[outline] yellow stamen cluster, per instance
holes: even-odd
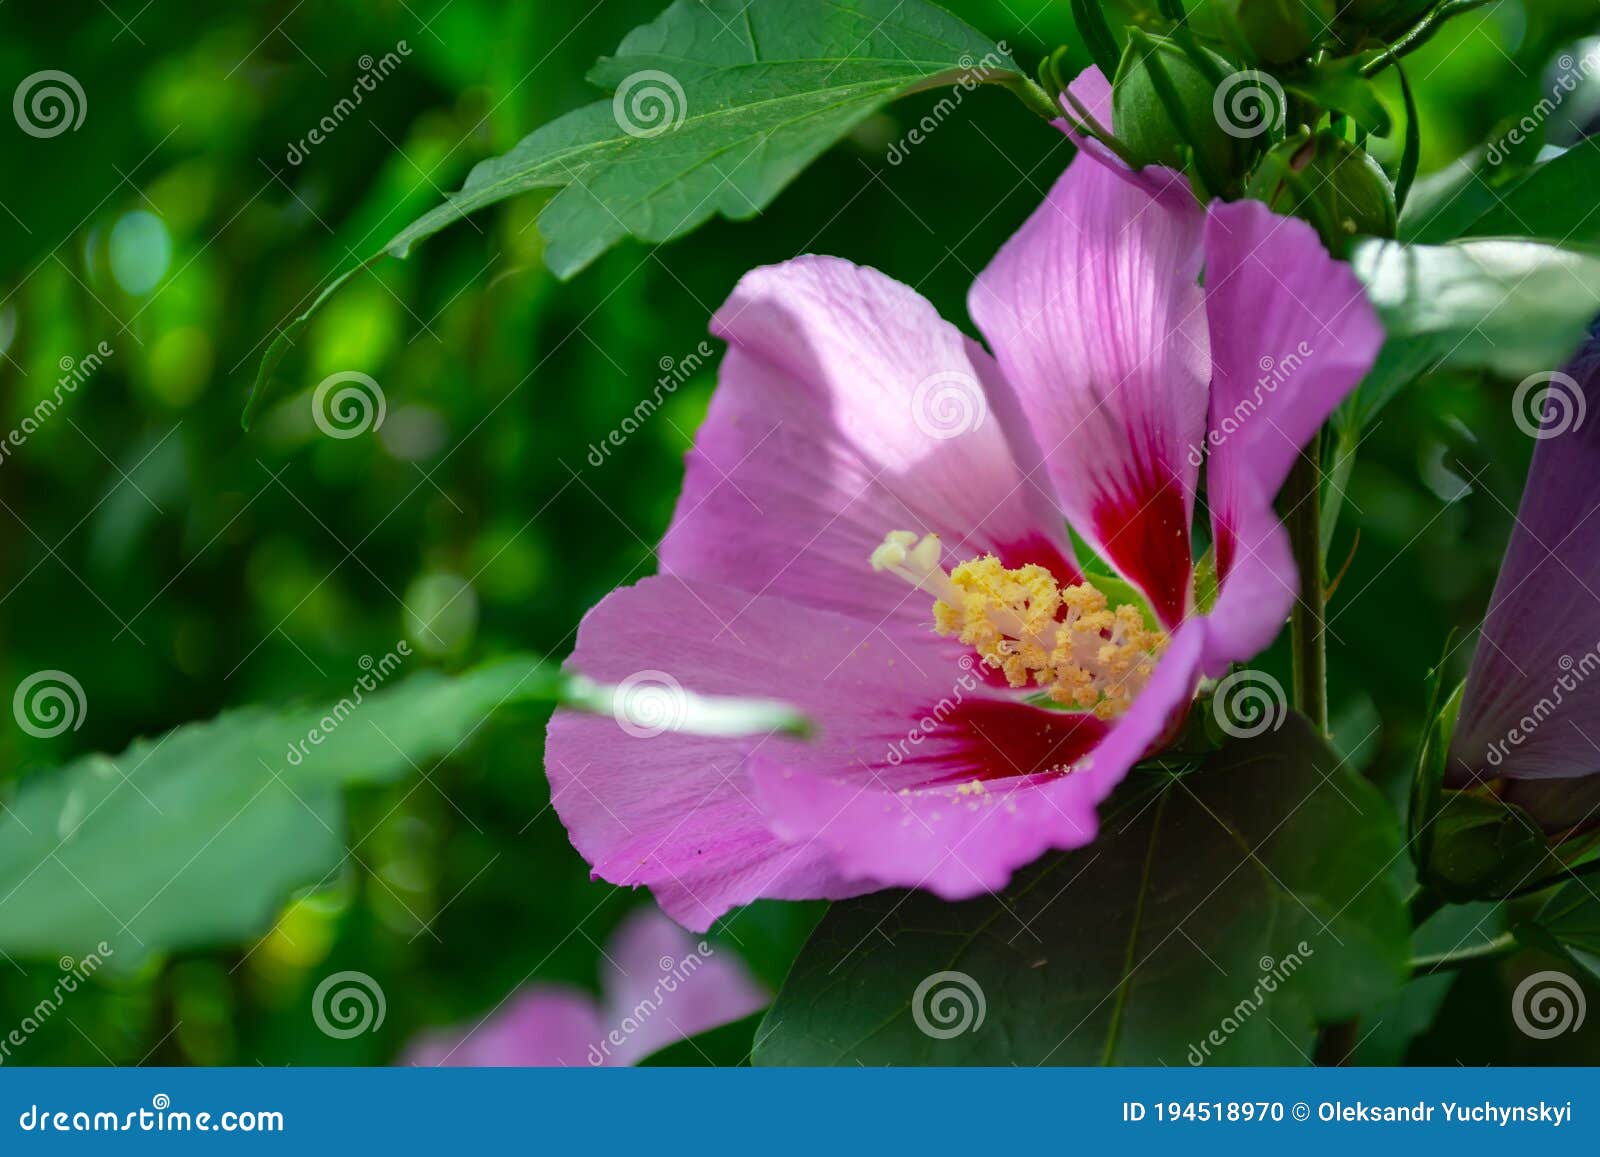
[[[938,634],[955,637],[1000,671],[1014,689],[1035,686],[1060,705],[1092,710],[1103,720],[1122,714],[1149,678],[1168,640],[1165,632],[1148,626],[1140,609],[1128,603],[1112,607],[1103,593],[1087,582],[1061,586],[1049,570],[1036,564],[1008,569],[993,554],[970,560],[946,573],[939,562],[940,546],[938,536],[892,531],[870,557],[873,569],[892,573],[935,596],[934,621]]]

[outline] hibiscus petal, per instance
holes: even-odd
[[[1226,580],[1237,552],[1237,526],[1243,503],[1260,498],[1272,501],[1301,449],[1370,368],[1384,339],[1381,325],[1350,267],[1330,257],[1312,227],[1301,221],[1276,215],[1258,201],[1212,205],[1205,224],[1206,302],[1212,362],[1207,489],[1214,524],[1219,575]]]
[[[593,998],[579,990],[541,983],[515,994],[471,1027],[422,1033],[409,1045],[400,1063],[413,1066],[448,1067],[586,1066],[592,1064],[591,1052],[602,1038],[601,1023]]]
[[[1550,384],[1583,417],[1576,426],[1549,437],[1560,421],[1547,400],[1545,436],[1535,448],[1524,492],[1466,683],[1452,750],[1455,778],[1568,778],[1600,772],[1600,412],[1600,345],[1592,345],[1589,356],[1570,367],[1571,374]]]
[[[1125,714],[1106,732],[1096,720],[1012,705],[994,708],[978,723],[947,715],[928,735],[928,743],[891,775],[867,774],[864,767],[827,775],[787,760],[782,752],[765,750],[752,757],[750,772],[780,836],[828,845],[845,873],[877,878],[885,886],[921,887],[953,901],[1004,888],[1013,872],[1049,850],[1077,848],[1094,840],[1098,824],[1096,808],[1127,773],[1174,725],[1192,697],[1207,624],[1194,618],[1179,628],[1151,680]],[[1008,767],[1014,775],[922,788],[901,786],[926,775],[928,765],[961,764],[977,769]],[[1064,762],[1079,765],[1063,776],[1030,774]]]
[[[917,705],[947,694],[955,669],[942,642],[928,631],[900,632],[783,600],[661,575],[612,593],[584,618],[570,665],[596,681],[634,686],[636,697],[653,695],[670,720],[676,686],[700,694],[738,694],[789,700],[820,724],[823,735],[809,742],[776,737],[754,742],[757,751],[781,746],[796,759],[849,764],[851,742],[873,757],[921,713]],[[648,885],[670,917],[701,931],[725,911],[758,898],[839,898],[875,889],[877,882],[841,875],[820,843],[790,845],[774,836],[747,783],[746,758],[749,743],[632,726],[625,731],[616,719],[562,710],[552,717],[545,750],[553,803],[574,845],[600,877],[622,885]]]
[[[1203,436],[1208,368],[1207,339],[1198,277],[1202,216],[1197,206],[1162,203],[1095,160],[1074,160],[1047,198],[978,278],[969,297],[969,310],[987,339],[1019,408],[1033,428],[1049,479],[1073,527],[1144,591],[1168,627],[1180,622],[1188,603],[1191,562],[1189,531],[1197,472],[1188,451]]]
[[[1064,580],[1077,577],[1061,516],[1038,485],[1026,483],[998,419],[990,414],[984,382],[997,375],[988,356],[911,289],[873,270],[832,258],[804,257],[748,273],[713,321],[713,331],[730,342],[710,409],[689,459],[683,492],[660,552],[663,570],[879,621],[891,615],[919,624],[928,621],[927,601],[870,570],[868,558],[890,530],[940,534],[951,564],[992,550],[1013,566],[1032,561],[1048,565]]]
[[[657,910],[646,907],[631,913],[608,942],[603,970],[606,1036],[599,1047],[609,1065],[629,1065],[676,1041],[733,1022],[768,1005],[770,997],[731,950],[693,937]],[[609,1034],[616,1030],[623,1042],[614,1045]]]

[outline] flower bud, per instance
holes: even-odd
[[[1315,225],[1332,254],[1342,256],[1355,236],[1395,237],[1397,215],[1393,187],[1381,167],[1362,149],[1326,130],[1313,135],[1304,132],[1280,143],[1263,158],[1248,186],[1247,195],[1265,202],[1278,212],[1302,218]]]
[[[1140,166],[1157,164],[1183,170],[1192,157],[1195,173],[1213,194],[1236,174],[1240,166],[1241,141],[1220,125],[1212,109],[1217,82],[1177,44],[1135,32],[1130,37],[1113,85],[1114,132]],[[1206,55],[1218,80],[1234,71],[1226,61],[1204,49],[1196,49]]]
[[[1271,64],[1283,63],[1308,56],[1327,36],[1335,16],[1334,0],[1215,0],[1211,7],[1213,18],[1229,33],[1237,33],[1255,60]],[[1230,42],[1237,38],[1223,33]]]
[[[1406,30],[1425,14],[1436,0],[1345,0],[1339,7],[1339,21],[1342,28],[1367,33],[1386,40]]]

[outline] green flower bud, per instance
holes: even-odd
[[[1397,216],[1393,187],[1380,166],[1362,149],[1325,130],[1314,135],[1304,132],[1280,143],[1264,157],[1247,187],[1247,195],[1265,202],[1277,212],[1306,219],[1316,227],[1332,253],[1342,256],[1355,236],[1395,237]]]
[[[1201,48],[1212,67],[1216,80],[1175,43],[1135,32],[1130,36],[1113,84],[1114,133],[1139,165],[1159,164],[1183,170],[1192,156],[1195,173],[1213,194],[1235,177],[1240,167],[1241,140],[1220,124],[1213,110],[1217,80],[1235,71],[1226,61]]]
[[[1213,0],[1213,18],[1220,24],[1219,35],[1229,42],[1241,38],[1253,59],[1271,64],[1278,64],[1306,57],[1327,37],[1335,16],[1335,0]]]
[[[1387,40],[1409,28],[1427,12],[1436,0],[1343,0],[1338,13],[1341,27],[1368,33],[1378,38]]]

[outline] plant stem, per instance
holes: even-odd
[[[1467,12],[1488,4],[1492,0],[1444,0],[1398,39],[1393,42],[1385,52],[1362,68],[1361,72],[1364,77],[1372,77],[1403,56],[1419,48],[1428,41],[1443,23],[1453,16]]]
[[[1322,561],[1320,493],[1320,431],[1294,462],[1284,488],[1288,527],[1301,590],[1291,613],[1294,703],[1322,735],[1328,732],[1325,633],[1325,583]]]
[[[1512,953],[1521,945],[1512,933],[1506,932],[1491,940],[1467,949],[1415,958],[1410,963],[1413,978],[1459,969],[1475,962],[1497,959]]]

